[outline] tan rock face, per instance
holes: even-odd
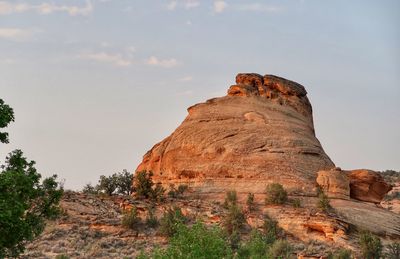
[[[319,171],[318,175],[316,180],[318,184],[322,189],[327,196],[331,198],[335,198],[350,199],[350,181],[347,173],[339,169],[335,168],[336,169]]]
[[[167,185],[171,183],[185,183],[202,192],[224,192],[235,188],[239,192],[247,192],[262,193],[268,183],[278,182],[284,185],[290,192],[311,193],[315,192],[315,181],[318,171],[333,168],[334,164],[325,153],[314,133],[312,109],[303,86],[291,81],[271,75],[261,76],[257,74],[239,74],[236,78],[236,85],[230,87],[227,96],[209,100],[204,103],[196,104],[188,109],[189,114],[180,126],[168,137],[153,147],[144,157],[142,163],[138,166],[137,171],[145,170],[154,172],[154,180]]]
[[[392,186],[386,183],[383,178],[379,173],[369,170],[363,169],[355,170],[349,171],[350,187],[350,197],[358,200],[376,203],[380,203],[384,197],[386,193],[388,193],[392,188]]]

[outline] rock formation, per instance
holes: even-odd
[[[347,171],[344,171],[339,168],[335,168],[335,169],[319,171],[316,181],[322,189],[330,198],[355,199],[357,200],[375,203],[380,203],[384,197],[393,187],[387,184],[379,173],[369,170],[363,169]]]
[[[188,108],[189,114],[180,126],[168,137],[153,147],[144,157],[142,163],[138,166],[137,171],[145,170],[154,172],[154,180],[166,185],[184,183],[202,192],[224,192],[231,189],[235,189],[239,192],[247,192],[260,193],[264,192],[266,184],[273,182],[279,182],[292,193],[315,193],[315,181],[318,171],[334,168],[334,164],[325,153],[314,133],[312,110],[305,88],[299,84],[276,76],[268,75],[263,76],[256,74],[238,74],[236,78],[236,85],[230,86],[227,96],[215,98]]]

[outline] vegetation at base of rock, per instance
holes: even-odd
[[[400,257],[400,243],[392,243],[387,246],[387,249],[386,258],[391,259],[399,259]]]
[[[122,219],[122,225],[130,229],[137,229],[138,226],[140,222],[140,218],[138,216],[137,209],[134,207],[133,206],[130,210],[125,212]]]
[[[291,203],[294,208],[300,208],[301,206],[301,200],[299,198],[295,198],[291,200]]]
[[[13,109],[8,105],[4,103],[4,102],[0,97],[0,128],[4,128],[8,126],[9,123],[14,121],[15,120],[14,113]],[[0,132],[0,143],[9,143],[8,134],[7,132]]]
[[[318,208],[325,212],[329,212],[330,211],[333,209],[330,204],[330,200],[326,194],[322,192],[320,192],[318,196],[318,200],[317,205]]]
[[[69,259],[70,257],[64,254],[59,255],[55,256],[55,259]]]
[[[268,254],[270,258],[275,258],[286,259],[291,258],[292,253],[293,249],[289,242],[285,240],[279,239],[274,242],[268,252]]]
[[[223,208],[228,208],[233,205],[237,205],[237,192],[233,190],[231,190],[226,192],[226,195],[223,206],[225,207]]]
[[[351,250],[344,249],[340,249],[336,251],[332,253],[332,252],[328,254],[328,259],[350,259],[352,258],[352,254]]]
[[[180,224],[177,226],[175,235],[171,239],[167,248],[163,250],[156,250],[151,256],[147,256],[142,253],[138,258],[169,258],[173,259],[188,258],[208,258],[212,259],[227,258],[232,258],[232,252],[222,232],[219,228],[215,227],[208,228],[203,223],[197,222],[191,227]]]
[[[400,181],[400,171],[390,170],[387,170],[379,172],[384,178],[386,182],[390,183],[394,183],[395,182]]]
[[[176,189],[174,184],[170,184],[170,187],[168,192],[168,196],[171,198],[182,198],[185,191],[188,189],[188,185],[182,184],[177,187]]]
[[[270,217],[268,215],[264,215],[264,219],[263,226],[262,226],[266,240],[266,242],[271,243],[272,243],[279,238],[278,237],[281,235],[282,230],[279,228],[278,223],[278,222],[274,220]]]
[[[148,208],[148,211],[146,219],[146,225],[152,228],[154,228],[158,226],[159,224],[159,222],[157,218],[154,213],[154,208]]]
[[[246,222],[245,216],[243,212],[241,207],[237,204],[237,195],[236,191],[227,191],[224,206],[228,210],[227,213],[223,219],[222,223],[224,230],[228,236],[230,242],[231,248],[237,248],[239,244],[240,240],[240,233]]]
[[[36,170],[34,161],[28,161],[21,150],[15,150],[8,155],[4,164],[0,166],[2,170],[0,173],[0,258],[7,257],[15,257],[24,251],[24,246],[26,242],[32,240],[40,234],[44,230],[45,220],[54,218],[60,214],[60,209],[58,205],[63,193],[63,188],[57,181],[57,176],[54,175],[41,181],[41,176]]]
[[[252,193],[248,193],[247,199],[246,202],[247,207],[250,212],[255,210],[254,194]]]
[[[136,172],[134,177],[133,186],[134,191],[137,197],[142,198],[149,198],[156,201],[160,201],[164,198],[163,197],[165,190],[162,186],[161,184],[156,184],[154,187],[154,183],[152,179],[153,173],[151,172],[143,171],[139,171],[141,172]]]
[[[257,230],[253,230],[250,235],[250,239],[242,245],[240,247],[237,252],[238,256],[238,258],[264,258],[267,256],[268,250],[270,244],[267,241],[265,237],[261,232]]]
[[[170,207],[164,212],[163,216],[160,221],[160,233],[169,237],[171,237],[177,232],[178,226],[186,222],[187,220],[185,216],[182,213],[181,209],[177,207]]]
[[[287,199],[287,193],[286,191],[281,184],[277,183],[273,183],[267,185],[265,193],[266,193],[265,203],[268,204],[282,204],[286,203]]]
[[[382,254],[382,251],[383,247],[380,238],[367,231],[362,231],[359,237],[359,242],[361,249],[362,254],[364,258],[371,259],[377,259],[381,258]]]

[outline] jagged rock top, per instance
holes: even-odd
[[[232,96],[239,95],[246,95],[250,94],[264,96],[272,98],[278,94],[289,95],[294,95],[300,97],[306,96],[307,92],[303,86],[295,82],[273,75],[266,75],[262,76],[258,74],[254,73],[239,73],[236,77],[236,85],[231,86],[228,91],[228,95]]]

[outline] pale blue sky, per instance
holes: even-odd
[[[17,121],[9,127],[11,144],[0,146],[1,158],[16,147],[22,149],[29,158],[37,161],[37,167],[43,175],[57,174],[65,179],[67,188],[80,188],[88,182],[96,183],[98,176],[126,169],[133,171],[146,151],[173,131],[185,117],[187,107],[210,98],[224,95],[238,72],[253,72],[279,75],[303,84],[306,88],[314,110],[314,118],[317,136],[336,165],[345,169],[368,168],[376,170],[391,169],[400,170],[400,1],[209,1],[188,1],[68,0],[12,1],[0,1],[0,97],[14,108]]]

